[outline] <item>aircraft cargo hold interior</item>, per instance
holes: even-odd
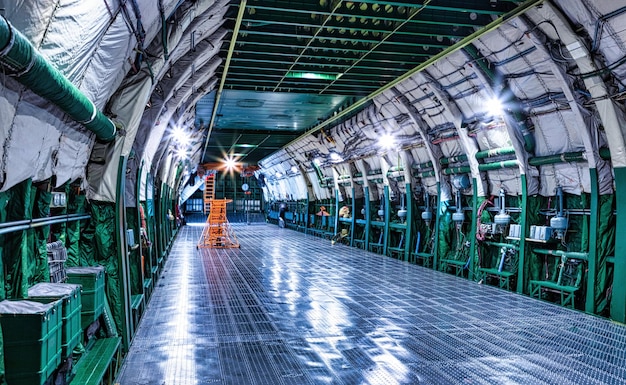
[[[626,384],[626,0],[603,0],[190,0],[0,1],[0,385],[181,384]]]

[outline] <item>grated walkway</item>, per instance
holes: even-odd
[[[226,384],[238,385],[375,384],[381,385],[402,384],[626,384],[626,328],[606,320],[389,258],[340,245],[331,246],[329,241],[269,225],[235,225],[234,229],[241,243],[241,249],[195,250],[203,227],[185,226],[180,232],[120,373],[118,383],[123,385]]]

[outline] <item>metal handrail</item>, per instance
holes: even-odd
[[[91,215],[87,214],[68,214],[58,216],[42,218],[31,219],[0,223],[0,235],[49,225],[60,223],[77,221],[91,218]]]

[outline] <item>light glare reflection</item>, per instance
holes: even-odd
[[[502,115],[503,111],[503,106],[501,102],[497,97],[493,97],[493,98],[488,99],[485,104],[486,109],[488,113],[489,113],[493,116],[497,116]]]
[[[394,147],[395,143],[395,138],[390,134],[385,134],[380,137],[379,144],[382,148],[386,149],[390,149]]]

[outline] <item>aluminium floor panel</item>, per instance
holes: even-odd
[[[376,385],[405,384],[626,384],[626,328],[610,321],[386,257],[339,245],[331,245],[330,241],[269,225],[234,225],[242,249],[196,250],[202,227],[186,226],[181,229],[117,380],[122,385],[226,384],[241,385],[371,384]]]

